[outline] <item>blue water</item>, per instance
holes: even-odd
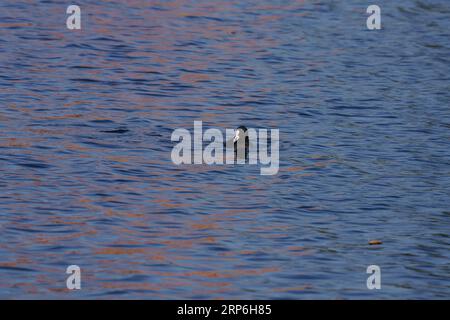
[[[137,1],[76,1],[81,8],[82,31],[66,29],[66,1],[3,1],[0,9],[0,298],[13,299],[104,299],[108,298],[181,299],[245,298],[250,299],[411,299],[450,298],[449,234],[450,212],[450,4],[447,0],[413,1],[376,1],[382,12],[382,30],[368,31],[366,24],[368,1]],[[169,140],[176,127],[192,131],[194,120],[203,121],[204,128],[235,128],[239,126],[280,129],[280,170],[276,176],[260,176],[259,166],[173,165],[170,155],[175,144]],[[66,289],[66,267],[73,264],[81,268],[81,290]],[[381,290],[367,290],[367,266],[374,264],[381,268]],[[382,240],[382,245],[368,245],[369,240]]]

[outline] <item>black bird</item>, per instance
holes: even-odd
[[[244,126],[240,126],[235,130],[235,134],[233,138],[228,141],[224,143],[226,147],[231,147],[231,145],[234,149],[234,159],[236,160],[238,156],[242,156],[242,154],[245,158],[245,160],[247,160],[249,155],[249,144],[248,129]],[[238,150],[241,151],[240,148],[244,148],[243,153],[239,153],[239,155],[238,154]]]

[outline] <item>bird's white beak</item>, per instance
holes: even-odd
[[[234,142],[238,141],[239,137],[239,130],[236,130],[235,133],[235,135],[233,139],[233,143],[236,143]]]

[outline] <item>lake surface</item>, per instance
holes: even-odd
[[[4,1],[0,3],[0,298],[53,299],[228,299],[313,299],[449,298],[450,290],[450,109],[450,4],[447,0],[417,1],[375,1],[381,7],[382,30],[367,30],[367,1],[129,1],[115,2],[76,1],[81,8],[82,31],[66,29],[68,1]],[[280,170],[276,176],[260,176],[260,165],[174,165],[171,160],[173,129],[184,128],[192,131],[195,120],[202,121],[204,128],[230,129],[242,126],[280,130]],[[70,264],[81,267],[81,290],[66,289],[66,269]],[[368,265],[380,266],[382,290],[367,290]],[[374,239],[383,241],[381,245],[368,245]]]

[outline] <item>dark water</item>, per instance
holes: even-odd
[[[338,298],[449,298],[450,289],[449,240],[450,199],[450,4],[447,0],[419,1],[375,1],[382,9],[382,31],[367,31],[367,1],[116,1],[76,1],[82,12],[82,31],[71,31],[66,28],[67,1],[5,1],[0,4],[0,298],[256,298]],[[173,165],[171,134],[176,127],[192,130],[194,120],[202,120],[205,128],[235,128],[242,124],[252,128],[280,128],[280,172],[274,176],[260,176],[258,166]],[[82,290],[70,291],[66,288],[66,268],[73,263],[82,269]],[[366,268],[373,263],[381,267],[382,290],[368,290]],[[380,246],[367,245],[373,238],[384,242]]]

